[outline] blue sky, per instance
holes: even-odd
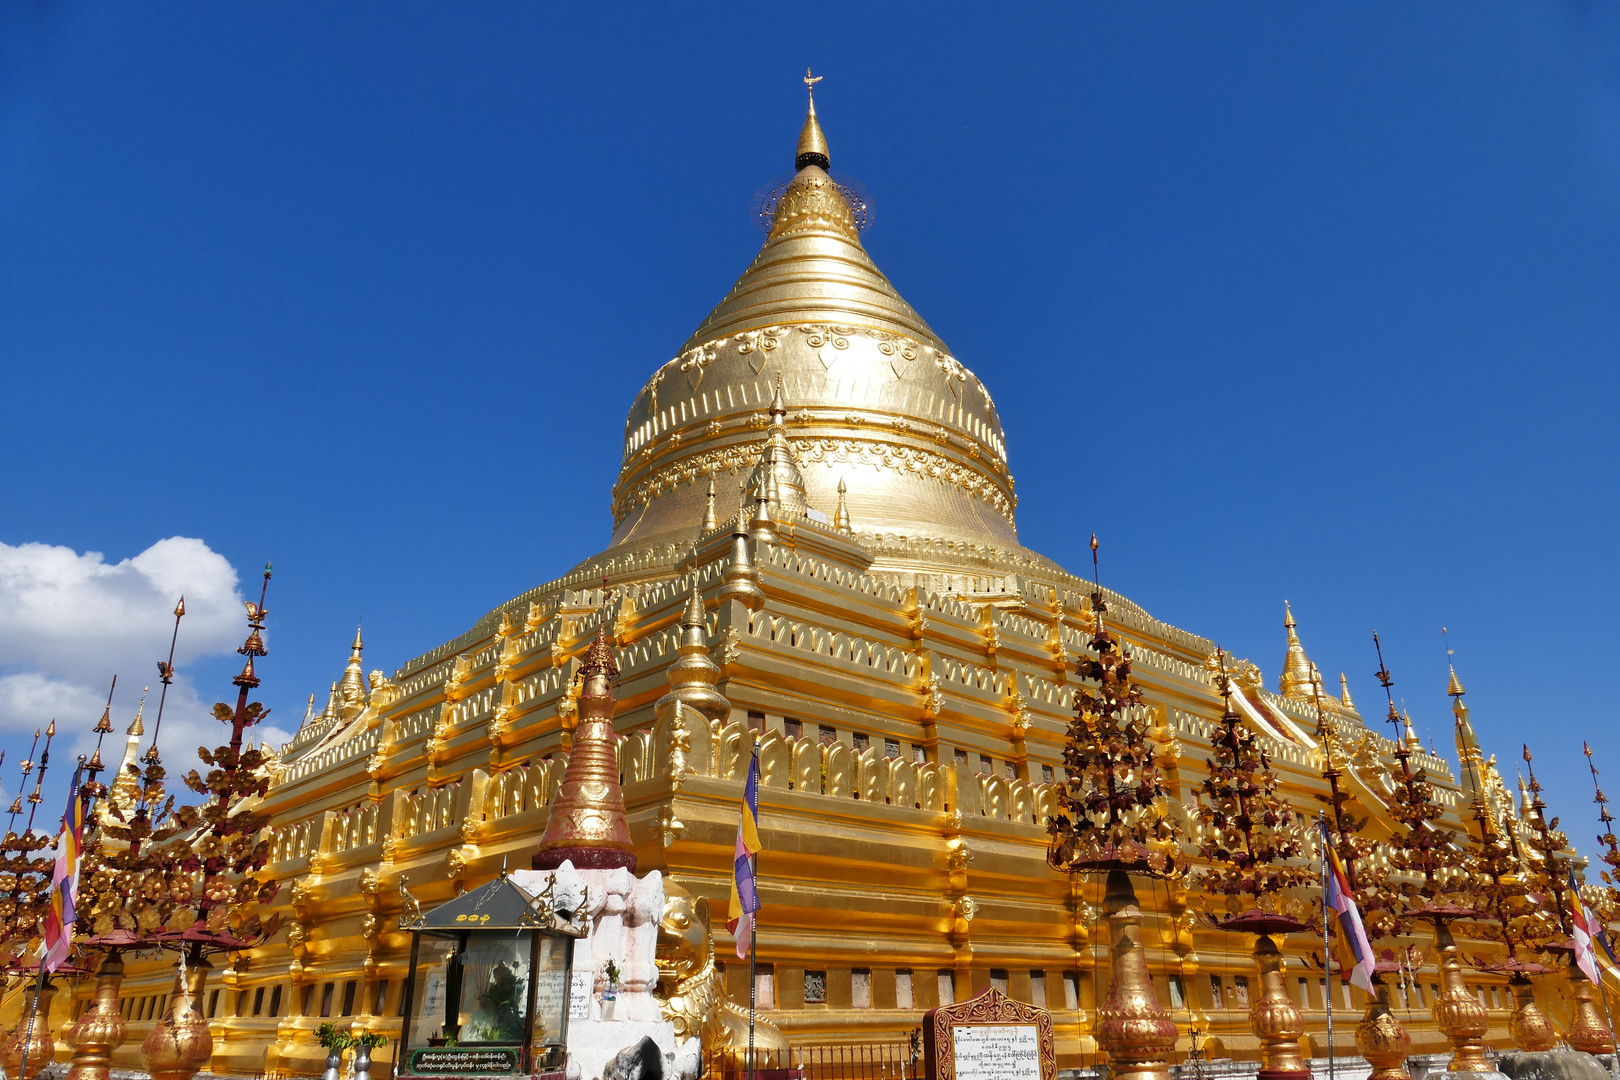
[[[837,168],[864,182],[876,204],[867,246],[898,287],[994,393],[1006,426],[1024,543],[1078,570],[1093,529],[1102,537],[1105,580],[1168,621],[1209,636],[1277,678],[1287,597],[1313,657],[1376,717],[1374,628],[1420,730],[1450,748],[1441,624],[1447,625],[1486,748],[1510,760],[1527,737],[1575,839],[1592,847],[1583,737],[1620,778],[1614,711],[1617,348],[1620,314],[1620,9],[1610,4],[1164,5],[723,7],[616,6],[607,14],[555,5],[34,3],[0,7],[0,540],[62,597],[37,623],[0,614],[0,673],[12,679],[6,729],[30,731],[41,708],[81,709],[118,667],[122,719],[168,643],[166,580],[197,566],[208,616],[181,630],[188,687],[175,724],[231,691],[232,567],[248,587],[266,558],[276,563],[264,697],[287,727],[341,669],[356,620],[365,616],[368,666],[393,667],[605,545],[624,416],[633,395],[744,269],[760,241],[746,214],[753,191],[790,167],[807,63],[826,76],[817,96]]]

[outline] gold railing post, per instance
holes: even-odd
[[[1368,1080],[1410,1080],[1404,1063],[1409,1054],[1412,1040],[1391,1009],[1389,1001],[1389,989],[1381,976],[1375,976],[1376,995],[1368,1004],[1363,1018],[1356,1028],[1355,1044],[1374,1069]]]
[[[1167,1013],[1159,1006],[1149,975],[1141,935],[1142,913],[1129,875],[1119,869],[1108,873],[1104,907],[1112,938],[1111,984],[1107,1000],[1097,1009],[1096,1041],[1108,1056],[1112,1080],[1170,1080],[1169,1060],[1177,1039],[1177,1028]]]
[[[109,1080],[112,1054],[124,1042],[128,1030],[120,1009],[119,989],[124,975],[124,968],[118,950],[108,951],[98,967],[94,992],[89,1006],[74,1025],[64,1034],[64,1041],[75,1050],[66,1080]]]

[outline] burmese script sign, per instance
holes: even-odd
[[[409,1070],[416,1075],[439,1076],[473,1076],[511,1074],[517,1072],[519,1054],[516,1048],[491,1048],[433,1047],[412,1050]]]
[[[958,1024],[951,1027],[955,1073],[957,1080],[1041,1080],[1039,1028],[1033,1024]]]
[[[969,1001],[930,1010],[924,1019],[924,1043],[926,1074],[929,1080],[1055,1080],[1056,1064],[1053,1028],[1049,1012],[1008,998],[992,987]]]

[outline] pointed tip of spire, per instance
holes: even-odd
[[[363,650],[362,629],[361,625],[357,624],[357,629],[351,647],[352,652],[359,653]]]
[[[780,416],[785,417],[786,413],[784,377],[778,370],[774,386],[772,399],[769,408],[769,412],[773,417]]]
[[[688,628],[706,626],[706,616],[701,591],[694,576],[692,588],[686,607],[681,620],[681,625]]]
[[[1285,617],[1284,626],[1290,630],[1294,629],[1297,625],[1291,611],[1291,606],[1285,598]]]
[[[1455,698],[1461,698],[1466,692],[1457,675],[1453,666],[1448,665],[1450,668],[1449,682],[1447,694]]]
[[[794,170],[802,170],[812,164],[826,171],[830,167],[830,157],[827,142],[816,115],[813,94],[814,84],[820,81],[822,77],[813,77],[808,67],[804,80],[809,91],[808,112],[797,143]]]

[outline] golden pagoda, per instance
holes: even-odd
[[[993,988],[1053,1012],[1062,1066],[1099,1064],[1093,1020],[1108,991],[1103,878],[1065,875],[1048,867],[1048,824],[1063,788],[1063,749],[1078,686],[1073,666],[1095,629],[1090,583],[1019,543],[1004,431],[990,392],[904,299],[862,246],[859,205],[838,180],[812,100],[795,152],[795,175],[768,208],[765,243],[731,289],[631,401],[608,541],[602,553],[494,608],[458,636],[365,681],[359,633],[326,705],[282,748],[262,810],[273,815],[270,867],[286,926],[266,944],[236,955],[205,1004],[215,1034],[214,1072],[320,1071],[314,1029],[327,1020],[397,1037],[410,936],[397,929],[404,882],[421,905],[439,904],[511,867],[556,865],[588,825],[610,865],[662,871],[669,897],[660,949],[665,1014],[713,1047],[737,1038],[750,987],[722,922],[743,778],[756,740],[762,777],[758,996],[763,1044],[904,1043],[927,1009]],[[1276,693],[1250,662],[1226,660],[1232,711],[1267,756],[1280,793],[1312,817],[1327,794],[1321,737],[1333,738],[1335,776],[1371,840],[1400,833],[1390,809],[1395,742],[1364,725],[1347,689],[1327,697],[1285,605],[1286,661]],[[1260,996],[1247,943],[1212,926],[1210,900],[1182,881],[1142,888],[1142,937],[1160,997],[1180,1030],[1176,1056],[1259,1058],[1248,1009]],[[1145,701],[1149,747],[1186,829],[1226,707],[1215,687],[1216,645],[1101,588]],[[1279,938],[1286,987],[1305,1022],[1304,1051],[1321,1055],[1327,993],[1346,1027],[1363,1005],[1321,970],[1319,936]],[[1395,994],[1418,1054],[1446,1049],[1427,1011],[1435,975],[1418,973]],[[131,1033],[116,1061],[130,1061],[168,976],[133,965],[124,983]],[[1456,827],[1469,807],[1447,762],[1415,745],[1406,748]],[[1490,1014],[1489,1040],[1505,1047],[1513,1004],[1503,975],[1469,976]],[[1492,947],[1463,920],[1451,928],[1467,949]]]

